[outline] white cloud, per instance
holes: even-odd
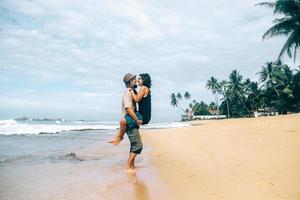
[[[66,114],[62,117],[74,116],[99,117],[104,120],[102,112],[108,107],[115,108],[119,106],[120,94],[123,88],[122,77],[127,72],[138,73],[149,72],[152,76],[154,81],[153,88],[154,119],[175,119],[171,114],[174,110],[169,105],[169,96],[171,92],[189,90],[195,98],[210,101],[211,97],[204,87],[207,80],[212,75],[217,77],[221,80],[226,78],[235,67],[246,77],[255,78],[255,74],[265,62],[276,59],[284,39],[274,39],[263,42],[262,35],[271,25],[273,17],[272,13],[263,8],[254,6],[257,1],[246,0],[220,1],[197,1],[187,0],[184,4],[180,1],[96,0],[85,1],[81,0],[70,1],[66,0],[22,0],[18,1],[6,0],[0,3],[2,15],[6,15],[6,20],[0,20],[0,69],[6,72],[0,74],[1,89],[19,95],[18,101],[14,101],[14,97],[9,93],[5,93],[1,96],[2,102],[9,101],[12,108],[14,104],[32,109],[43,109],[40,103],[51,104],[62,115],[68,108],[68,102],[74,99],[81,99],[76,105],[77,115]],[[53,85],[60,85],[60,90],[64,92],[64,96],[60,96],[52,89]],[[97,114],[91,114],[84,111],[98,107]],[[112,111],[109,117],[117,119],[118,112]],[[19,93],[23,90],[33,90],[34,94]],[[5,85],[9,80],[14,80],[14,85]],[[73,94],[74,90],[86,95]],[[10,108],[7,112],[18,113]],[[39,98],[39,94],[43,94],[44,99]],[[1,112],[2,119],[6,114]],[[22,81],[28,84],[22,86]],[[159,113],[166,113],[162,117]],[[96,95],[101,94],[104,98]]]

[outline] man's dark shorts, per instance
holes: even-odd
[[[140,154],[142,150],[143,146],[139,132],[140,131],[136,128],[132,128],[134,129],[127,130],[127,133],[126,131],[128,138],[129,138],[131,147],[130,148],[130,152],[137,154]]]

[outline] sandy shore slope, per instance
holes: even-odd
[[[283,116],[255,118],[247,119],[238,119],[203,121],[197,121],[190,127],[160,130],[143,131],[142,135],[145,145],[151,146],[151,158],[152,162],[158,169],[161,176],[169,186],[173,195],[172,199],[202,199],[206,200],[215,199],[242,200],[246,199],[269,200],[281,199],[296,200],[300,200],[300,114]]]

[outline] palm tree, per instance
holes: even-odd
[[[178,107],[178,101],[176,96],[175,93],[172,93],[170,97],[171,101],[171,106],[176,107]]]
[[[187,103],[189,110],[187,113],[188,115],[190,112],[191,116],[190,115],[191,118],[191,120],[194,114],[193,104],[190,102]],[[184,97],[186,101],[190,99],[191,98],[191,94],[190,93],[186,91],[184,94]]]
[[[212,76],[207,82],[206,84],[206,88],[210,90],[211,90],[212,93],[215,99],[215,100],[217,107],[217,117],[218,119],[219,112],[218,99],[218,95],[220,92],[220,86],[217,79],[216,78]]]
[[[225,101],[226,101],[227,111],[227,115],[228,119],[230,117],[229,104],[229,97],[230,95],[228,93],[228,82],[225,80],[224,80],[220,82],[220,87],[221,93],[223,96]]]
[[[184,94],[184,98],[187,100],[191,98],[191,97],[190,93],[186,91]]]
[[[244,86],[242,82],[243,77],[241,76],[237,70],[233,70],[230,75],[229,77],[228,88],[230,95],[234,96],[238,101],[238,102],[242,104],[242,105],[246,110],[249,114],[250,113],[249,109],[247,107],[244,102]]]
[[[294,93],[293,90],[293,71],[287,66],[289,65],[284,64],[279,60],[275,62],[267,62],[265,67],[259,72],[260,76],[260,80],[263,84],[265,96],[266,104],[274,108],[281,113],[285,113],[290,110],[293,110]]]
[[[292,85],[293,77],[293,73],[291,69],[290,69],[288,65],[285,64],[281,66],[281,73],[279,74],[278,81],[279,87],[283,93],[289,97],[291,97],[293,96]]]
[[[181,93],[177,93],[177,95],[176,96],[178,105],[180,106],[182,110],[186,110],[183,108],[186,107],[182,101],[182,94]]]
[[[257,82],[254,82],[249,79],[246,80],[249,80],[245,82],[246,89],[245,89],[247,93],[247,99],[249,103],[252,110],[253,111],[257,111],[260,106],[260,102],[261,90],[260,90]]]
[[[216,109],[216,103],[215,102],[211,102],[208,106],[209,109],[214,110]]]
[[[189,92],[186,91],[183,96],[181,93],[177,93],[177,95],[174,94],[176,97],[178,105],[180,105],[180,107],[185,108],[189,107],[188,106],[188,104],[187,100],[190,99],[191,96]],[[183,98],[184,96],[184,100]]]
[[[180,100],[182,99],[182,97],[181,93],[177,93],[177,99]]]
[[[292,52],[293,50],[294,63],[296,59],[297,47],[298,49],[300,45],[300,0],[278,0],[274,2],[263,2],[255,5],[265,6],[265,7],[274,9],[273,14],[280,14],[285,16],[274,20],[275,25],[274,25],[265,32],[262,39],[268,39],[275,36],[279,36],[284,35],[288,37],[288,38],[281,50],[279,54],[278,58],[281,58],[284,52],[287,52],[288,56],[292,58]]]
[[[272,88],[275,92],[278,97],[279,97],[279,93],[276,87],[276,80],[279,73],[279,64],[281,64],[281,61],[280,61],[276,63],[271,62],[267,62],[266,65],[267,66],[263,66],[261,71],[259,72],[258,72],[260,76],[260,81],[264,83],[265,90],[267,88]]]
[[[209,115],[210,113],[208,111],[207,106],[208,108],[207,104],[206,104],[202,101],[199,102],[193,101],[194,105],[193,103],[193,107],[192,109],[195,115]]]
[[[182,94],[180,93],[174,94],[176,93],[172,93],[170,97],[171,103],[170,101],[171,105],[172,106],[178,108],[183,112],[187,114],[189,113],[191,108],[192,108],[191,105],[187,104],[186,103],[188,102],[184,102],[182,96]],[[186,100],[190,98],[191,96],[189,92],[185,92],[184,95],[184,99]],[[193,111],[192,109],[191,111]]]
[[[286,113],[293,110],[293,97],[294,99],[293,90],[293,73],[291,69],[285,64],[284,64],[280,66],[279,69],[277,76],[276,75],[277,81],[276,79],[278,91],[280,95],[277,101],[274,101],[275,105],[276,108],[282,113]]]
[[[300,65],[299,68],[293,76],[292,83],[293,81],[293,86],[294,102],[294,110],[299,112],[300,110]]]

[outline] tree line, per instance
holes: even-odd
[[[228,79],[220,81],[215,77],[212,76],[206,83],[206,88],[211,91],[214,97],[214,103],[209,105],[202,101],[198,102],[196,100],[190,101],[191,97],[190,92],[185,92],[184,95],[172,93],[170,98],[172,106],[181,109],[184,113],[194,115],[207,115],[212,114],[212,110],[217,111],[214,113],[226,115],[229,117],[241,117],[250,116],[253,112],[261,110],[266,111],[275,111],[281,114],[285,114],[289,112],[300,112],[300,69],[292,70],[288,65],[283,63],[280,59],[274,62],[267,62],[257,74],[259,77],[259,81],[253,81],[248,78],[245,79],[237,70],[233,70],[229,75]],[[219,105],[219,100],[221,101]]]

